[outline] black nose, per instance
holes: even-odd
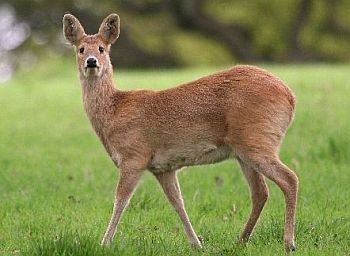
[[[97,66],[97,59],[94,57],[89,57],[86,61],[87,67],[90,68],[96,68]]]

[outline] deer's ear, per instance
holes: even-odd
[[[72,43],[71,44],[76,46],[84,35],[85,35],[85,32],[83,28],[78,19],[74,16],[70,14],[65,14],[63,18],[63,32],[64,36],[68,42]]]
[[[118,39],[120,31],[120,20],[118,15],[116,14],[111,14],[105,18],[100,26],[99,30],[99,34],[106,43],[111,44],[112,44]]]

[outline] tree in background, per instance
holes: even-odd
[[[58,1],[40,0],[31,1],[23,0],[14,0],[0,4],[0,13],[10,9],[14,15],[11,26],[0,26],[2,37],[0,44],[0,54],[15,57],[23,56],[33,58],[49,52],[62,53],[66,51],[61,33],[61,20],[64,13],[68,11],[79,17],[89,33],[97,32],[97,26],[108,13],[115,12],[121,16],[121,35],[111,60],[119,66],[130,67],[163,67],[200,64],[215,65],[224,65],[234,62],[252,62],[267,61],[271,62],[310,61],[348,61],[350,56],[350,0],[268,0],[253,0],[249,1],[229,0],[123,0],[119,1],[69,0]],[[23,35],[15,47],[6,47],[6,43],[14,39],[13,35],[22,29]],[[6,24],[5,15],[0,15],[0,24]]]

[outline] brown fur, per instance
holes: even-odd
[[[201,247],[201,243],[193,229],[184,207],[176,171],[185,166],[215,163],[230,158],[236,158],[240,165],[250,187],[253,206],[250,217],[241,236],[242,242],[248,240],[269,195],[264,176],[275,182],[284,193],[286,202],[285,245],[287,251],[294,249],[294,231],[295,213],[298,185],[298,180],[295,174],[279,160],[278,150],[286,131],[294,116],[295,100],[293,93],[283,82],[265,70],[252,66],[242,65],[210,75],[177,87],[161,91],[120,91],[113,86],[113,72],[109,57],[110,45],[115,42],[119,35],[119,17],[115,13],[108,16],[102,23],[98,34],[86,35],[78,20],[72,15],[66,14],[63,19],[63,28],[66,39],[76,47],[78,65],[83,93],[84,107],[93,127],[114,163],[120,168],[120,176],[111,220],[101,244],[110,244],[120,218],[144,170],[150,170],[159,181],[166,195],[178,213],[191,244]]]

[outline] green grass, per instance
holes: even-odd
[[[247,185],[236,162],[229,161],[216,165],[189,168],[180,173],[179,177],[189,215],[197,232],[204,239],[204,249],[199,251],[190,248],[180,222],[175,213],[162,194],[158,185],[150,173],[145,175],[122,219],[114,241],[110,248],[102,248],[99,244],[110,217],[114,188],[118,177],[118,173],[93,132],[82,109],[80,88],[73,60],[57,59],[28,72],[22,72],[9,82],[0,86],[0,255],[283,255],[283,227],[284,203],[282,194],[274,184],[269,181],[270,197],[250,242],[245,247],[236,242],[250,211],[250,199]],[[293,255],[350,255],[350,249],[350,127],[350,92],[349,65],[303,65],[299,66],[264,66],[288,83],[295,92],[298,98],[296,119],[289,131],[281,150],[281,157],[300,177],[300,190],[296,229],[297,250]],[[175,85],[214,71],[211,67],[170,71],[117,71],[115,78],[122,89],[147,88],[159,89]],[[218,176],[223,182],[220,186],[215,181]]]

